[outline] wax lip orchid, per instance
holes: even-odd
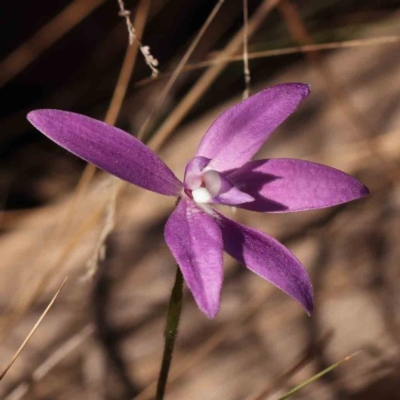
[[[276,286],[300,303],[309,314],[313,309],[312,285],[303,266],[292,253],[276,240],[264,233],[231,220],[213,208],[212,204],[228,205],[259,212],[292,212],[323,208],[351,201],[366,196],[369,190],[361,183],[347,174],[327,166],[296,159],[270,159],[251,161],[251,159],[273,132],[298,106],[310,94],[308,85],[297,83],[287,83],[268,88],[223,112],[214,122],[205,134],[193,159],[187,164],[183,184],[179,180],[160,158],[141,142],[122,130],[82,115],[58,110],[36,110],[28,114],[28,120],[40,131],[58,144],[81,158],[122,179],[148,190],[165,195],[178,197],[179,201],[165,227],[165,239],[182,272],[183,276],[199,307],[208,317],[213,318],[218,313],[223,279],[223,251],[225,251],[252,271]]]

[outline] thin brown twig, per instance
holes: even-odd
[[[400,43],[400,36],[393,35],[374,38],[358,39],[343,41],[315,44],[296,46],[284,48],[260,51],[256,52],[248,52],[248,60],[286,55],[338,49],[354,48],[386,44],[396,44]],[[215,64],[237,62],[242,62],[244,58],[243,55],[232,56],[234,57],[212,59],[192,64],[188,64],[183,70],[185,72],[205,68]],[[142,86],[152,82],[152,79],[146,78],[136,82],[134,86]],[[165,79],[172,74],[167,72],[159,75],[158,79]]]
[[[25,42],[7,56],[0,64],[0,88],[21,72],[30,64],[34,61],[46,50],[55,43],[101,5],[106,0],[88,0],[84,1],[76,0],[71,3],[55,17],[47,23]]]
[[[226,61],[212,66],[208,69],[196,83],[185,97],[181,101],[154,135],[149,142],[148,146],[155,151],[160,148],[167,138],[182,121],[198,100],[209,88],[228,64]],[[248,37],[252,36],[262,23],[266,17],[274,8],[278,4],[280,0],[264,0],[254,13],[248,25]],[[218,58],[225,58],[230,57],[238,51],[243,41],[243,29],[241,29],[230,41]]]
[[[106,240],[113,230],[115,226],[116,207],[118,196],[120,192],[123,181],[120,180],[114,177],[110,177],[111,181],[111,186],[109,190],[110,196],[107,202],[104,221],[103,225],[95,244],[93,252],[86,264],[87,270],[82,280],[85,280],[93,277],[97,271],[99,262],[104,260],[106,253]]]
[[[140,42],[135,40],[127,49],[126,53],[114,91],[109,107],[104,120],[108,124],[113,125],[115,124],[123,103],[136,61]],[[149,10],[150,1],[141,1],[137,10],[134,23],[136,27],[136,31],[138,35],[143,35],[144,30]]]
[[[169,80],[158,98],[154,107],[151,111],[149,115],[144,123],[140,129],[137,136],[140,140],[145,136],[146,130],[151,119],[153,118],[159,107],[164,101],[167,95],[176,81],[179,76],[185,67],[190,57],[200,41],[206,31],[211,23],[214,19],[225,0],[219,0],[215,6],[193,41],[175,69],[172,74]]]
[[[243,0],[243,57],[244,79],[245,87],[242,98],[244,100],[248,98],[250,94],[250,86],[251,78],[249,66],[248,47],[248,0]]]
[[[157,67],[159,63],[157,59],[153,57],[150,51],[150,47],[143,44],[140,39],[141,34],[136,32],[135,26],[132,22],[130,18],[130,11],[126,10],[125,5],[123,0],[118,0],[118,2],[120,9],[119,15],[125,19],[129,36],[129,44],[132,46],[135,41],[139,46],[140,50],[144,58],[146,63],[152,72],[152,77],[155,78],[159,73]]]
[[[77,333],[71,337],[57,348],[54,352],[51,353],[49,357],[44,360],[33,372],[28,380],[22,382],[9,393],[3,400],[20,400],[26,395],[33,384],[39,381],[49,374],[56,366],[81,345],[93,334],[94,330],[93,325],[88,324]]]
[[[390,35],[392,36],[386,36],[374,38],[357,39],[344,41],[331,42],[327,43],[303,45],[277,49],[267,50],[255,52],[249,52],[248,55],[249,60],[270,57],[303,53],[316,52],[320,51],[350,48],[354,48],[386,44],[400,44],[400,36]],[[243,61],[243,56],[239,55],[227,59],[217,60],[208,60],[194,64],[190,64],[183,70],[188,71],[202,68],[221,62],[236,62]],[[161,74],[160,78],[164,76]],[[142,81],[148,81],[147,79]]]
[[[66,277],[57,291],[40,317],[33,327],[29,333],[8,364],[0,375],[0,381],[2,380],[14,363],[31,338],[45,317],[53,305],[58,296],[63,288],[68,278]]]

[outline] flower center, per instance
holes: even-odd
[[[197,203],[202,203],[202,204],[211,202],[212,198],[212,196],[210,192],[204,187],[202,187],[192,190],[191,194],[193,198],[193,200]]]
[[[249,202],[254,201],[254,197],[238,189],[229,179],[219,172],[213,169],[209,166],[210,160],[204,157],[195,157],[186,165],[183,194],[187,196],[203,208],[208,204],[213,203],[217,204],[236,205]]]
[[[209,160],[201,157],[196,157],[189,162],[186,169],[184,183],[185,187],[184,192],[197,203],[204,204],[213,202],[213,199],[221,193],[222,185],[222,178],[219,172],[206,168]]]
[[[220,175],[217,171],[213,170],[207,170],[198,175],[195,178],[197,179],[192,179],[191,186],[188,191],[191,196],[196,203],[208,203],[212,202],[212,199],[217,196],[220,192],[221,188],[221,179]]]

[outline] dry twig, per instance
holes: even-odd
[[[45,317],[57,298],[64,286],[68,278],[66,277],[57,291],[40,317],[31,330],[23,342],[14,355],[9,363],[4,369],[0,375],[0,381],[2,380],[16,360],[31,338]]]
[[[152,77],[155,78],[159,73],[157,67],[159,63],[157,59],[153,57],[150,51],[150,47],[146,46],[142,43],[134,26],[130,18],[130,11],[126,10],[123,0],[118,0],[118,2],[120,9],[119,15],[125,19],[129,36],[129,44],[132,45],[135,41],[139,44],[140,50],[145,60],[147,65],[148,65],[152,72]]]

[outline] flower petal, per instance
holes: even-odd
[[[238,189],[233,185],[229,190],[216,196],[211,199],[211,203],[232,206],[236,206],[240,207],[240,205],[248,202],[252,202],[255,198],[248,194]]]
[[[209,170],[203,173],[202,177],[206,188],[212,197],[210,202],[219,204],[232,205],[236,205],[252,201],[254,201],[254,198],[248,194],[236,188],[228,179],[218,172],[214,170]]]
[[[39,131],[64,148],[83,159],[92,163],[96,166],[122,179],[141,187],[161,194],[173,196],[179,195],[182,185],[169,168],[162,162],[160,158],[141,142],[122,130],[108,125],[102,122],[79,114],[57,110],[36,110],[28,114],[27,118]]]
[[[368,195],[369,191],[362,183],[345,173],[336,169],[316,163],[295,159],[269,159],[249,162],[239,169],[229,174],[228,177],[238,188],[254,197],[255,201],[241,205],[240,207],[248,210],[264,212],[290,212],[317,209],[337,205],[361,198]]]
[[[207,131],[200,144],[196,155],[212,159],[208,167],[221,172],[240,167],[245,163],[250,160],[272,133],[289,115],[293,113],[304,98],[308,95],[310,90],[308,85],[297,83],[289,83],[274,86],[266,89],[227,110],[218,117]]]
[[[165,239],[182,272],[183,276],[199,307],[209,318],[214,318],[219,311],[220,295],[223,279],[223,249],[221,232],[213,218],[198,207],[189,199],[182,198],[173,213],[168,220],[165,229]]]
[[[280,243],[271,237],[262,232],[248,227],[231,220],[219,213],[215,212],[217,214],[216,221],[220,227],[222,232],[225,251],[252,271],[272,283],[301,304],[309,315],[313,309],[313,295],[312,286],[306,271],[302,265],[292,253]]]

